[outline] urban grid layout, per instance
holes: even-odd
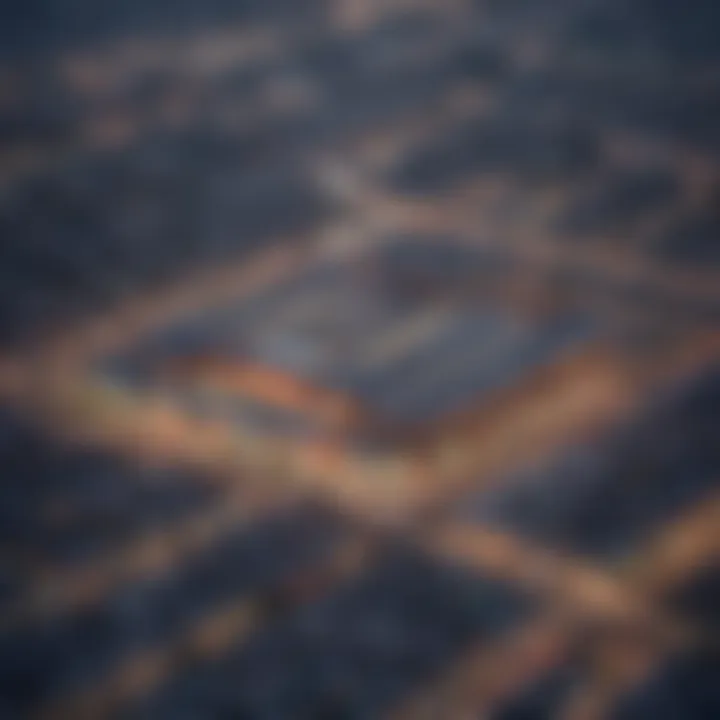
[[[720,5],[712,0],[494,0],[27,0],[2,11],[0,33],[0,720],[715,720],[720,716]]]

